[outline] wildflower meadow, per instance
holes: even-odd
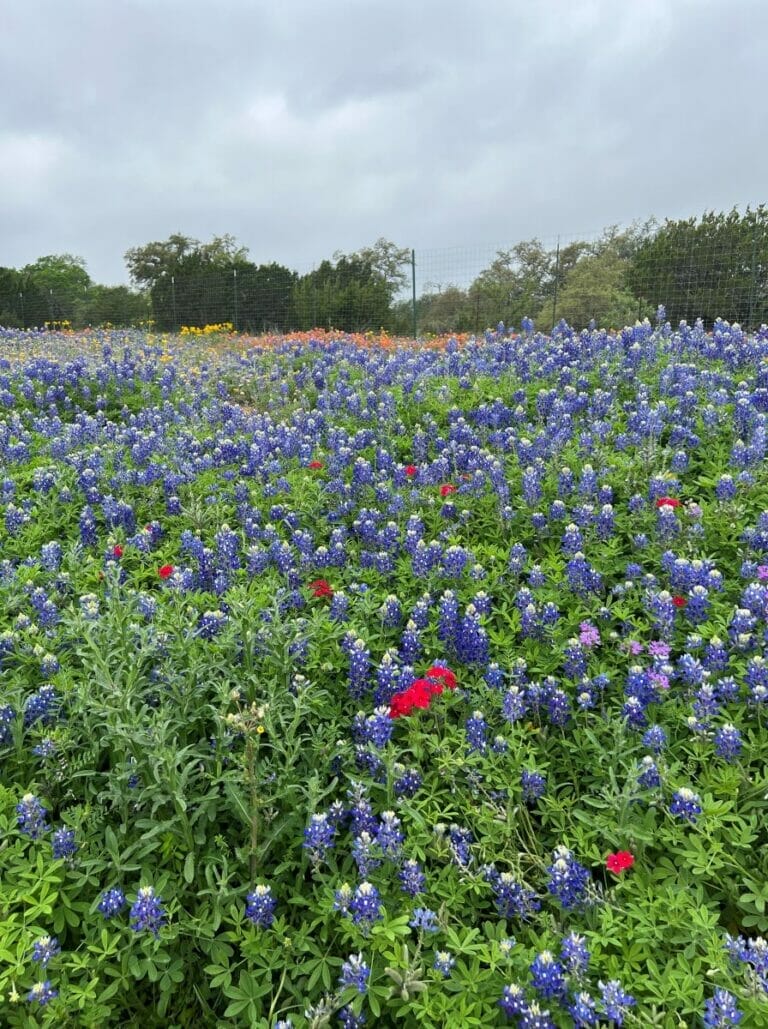
[[[412,341],[324,332],[252,339],[217,330],[167,335],[130,331],[46,332],[0,329],[0,1024],[18,1027],[426,1027],[768,1027],[768,737],[768,327],[749,334],[729,322],[671,326],[661,308],[656,319],[619,331],[498,327],[481,337]]]

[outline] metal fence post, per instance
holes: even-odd
[[[559,282],[559,269],[560,247],[560,238],[558,235],[556,253],[556,259],[554,283],[552,318],[552,327],[554,328],[556,321],[556,313]]]
[[[233,315],[235,331],[238,331],[238,302],[237,279],[237,269],[233,267],[233,284],[234,306]]]
[[[412,284],[412,321],[413,339],[417,340],[417,311],[416,288],[416,270],[415,249],[411,249],[411,256]]]

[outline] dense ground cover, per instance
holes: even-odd
[[[118,333],[71,336],[0,333],[0,771],[0,1006],[3,1024],[14,1026],[444,1026],[699,1025],[768,1025],[766,754],[768,559],[768,331],[645,324],[620,333],[490,334],[483,340],[429,347],[351,338],[201,342]]]

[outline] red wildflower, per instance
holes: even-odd
[[[433,683],[426,679],[417,679],[404,691],[394,694],[390,701],[390,718],[395,718],[411,714],[414,708],[428,709],[434,691]]]
[[[682,504],[680,500],[676,498],[663,496],[657,499],[656,502],[656,509],[666,505],[675,508],[682,506]]]
[[[324,579],[319,579],[309,584],[309,589],[312,590],[314,596],[318,598],[328,597],[332,597],[334,593],[332,586]]]
[[[405,474],[410,477],[416,476],[418,470],[415,465],[410,464],[405,467]]]
[[[158,574],[161,579],[167,579],[173,574],[174,570],[174,566],[170,564],[165,564],[158,569]]]
[[[308,463],[308,468],[314,470],[321,470],[324,466],[323,462],[316,460],[314,460]]]
[[[631,852],[627,851],[621,851],[608,855],[606,862],[606,866],[608,870],[617,875],[633,866],[635,859]]]
[[[123,548],[120,544],[113,546],[113,556],[118,559],[123,556]]]
[[[410,714],[413,707],[412,701],[406,692],[394,694],[390,700],[389,707],[389,717],[393,719]]]
[[[434,665],[427,670],[426,674],[427,678],[435,680],[441,681],[443,686],[451,690],[455,688],[457,684],[456,674],[448,668],[440,665]]]
[[[684,608],[687,604],[687,598],[677,595],[672,597],[672,602],[675,607],[680,608]]]
[[[417,679],[411,685],[406,692],[409,696],[413,707],[424,709],[428,709],[433,692],[431,683],[425,679]]]
[[[440,493],[441,497],[445,497],[457,491],[457,488],[454,484],[447,483],[440,486]]]

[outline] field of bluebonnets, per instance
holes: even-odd
[[[329,334],[266,340],[172,338],[129,332],[70,334],[0,332],[0,598],[0,1010],[8,1026],[480,1026],[768,1026],[768,776],[766,769],[768,554],[768,329],[748,336],[735,325],[669,327],[662,319],[618,332],[488,333],[484,339],[412,344]]]

